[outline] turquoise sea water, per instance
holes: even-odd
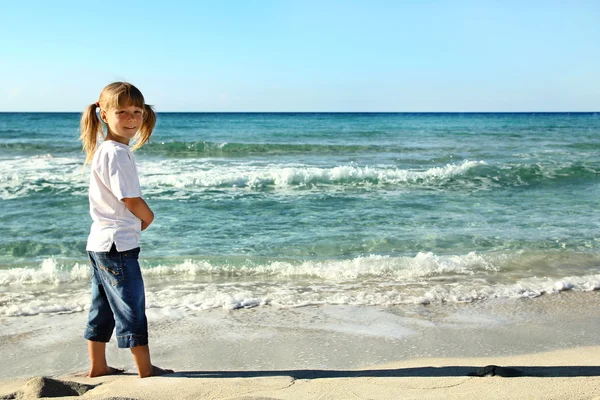
[[[600,288],[600,115],[595,113],[443,114],[381,114],[253,113],[249,114],[161,113],[150,143],[136,153],[144,196],[157,215],[154,225],[142,234],[142,264],[147,284],[149,308],[191,310],[264,306],[288,307],[315,304],[347,304],[371,306],[483,301],[494,298],[527,298],[569,290],[595,290]],[[87,189],[89,170],[82,171],[83,156],[78,138],[79,113],[0,113],[0,317],[85,311],[89,300],[85,245],[91,221],[88,212]]]

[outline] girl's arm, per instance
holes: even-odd
[[[136,197],[132,198],[123,198],[122,200],[126,206],[135,216],[139,218],[142,222],[141,230],[145,230],[154,220],[154,215],[152,211],[144,200],[140,197]]]

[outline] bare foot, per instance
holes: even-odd
[[[174,373],[174,370],[168,369],[163,369],[153,365],[152,368],[152,372],[151,374],[142,376],[140,373],[139,377],[142,378],[154,376],[161,376],[167,374]]]
[[[88,377],[98,377],[108,375],[116,375],[121,374],[125,371],[123,369],[119,369],[108,366],[106,367],[108,368],[101,370],[95,370],[93,369],[89,371]]]

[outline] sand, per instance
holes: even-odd
[[[497,358],[466,358],[414,359],[359,370],[181,371],[167,376],[140,379],[134,374],[90,378],[73,375],[59,377],[66,399],[246,399],[450,399],[600,399],[600,347],[581,347],[566,350]],[[0,398],[40,398],[40,377],[31,380],[25,379],[10,380],[0,383]],[[55,389],[54,397],[61,395],[57,381],[45,381],[45,387]],[[81,396],[73,395],[73,387],[85,390]]]
[[[175,369],[176,373],[161,377],[138,379],[128,350],[119,349],[112,341],[108,349],[108,360],[111,365],[126,369],[126,374],[96,378],[84,377],[87,366],[86,342],[80,336],[82,315],[77,314],[23,319],[0,318],[0,398],[27,398],[102,399],[438,399],[600,399],[600,319],[597,314],[600,303],[600,292],[563,294],[519,301],[509,300],[468,304],[382,308],[339,306],[325,306],[283,310],[264,308],[226,312],[218,310],[187,313],[179,319],[160,319],[150,310],[151,349],[156,365]]]

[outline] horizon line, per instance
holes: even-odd
[[[537,114],[565,114],[572,113],[577,114],[600,113],[600,109],[595,111],[155,111],[156,113],[167,114],[171,113],[218,114]],[[84,111],[0,111],[0,114],[17,113],[45,113],[49,114],[70,113],[81,113]]]

